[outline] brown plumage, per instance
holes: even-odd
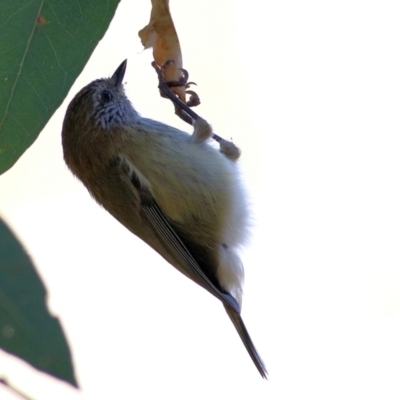
[[[213,132],[206,121],[199,119],[192,135],[156,121],[141,117],[134,109],[124,93],[122,82],[126,66],[124,61],[111,78],[93,81],[78,93],[68,107],[63,126],[62,139],[65,160],[70,169],[83,183],[95,199],[129,230],[149,245],[181,272],[219,299],[223,304],[256,366],[263,377],[268,373],[252,342],[240,315],[244,270],[236,251],[246,241],[248,213],[245,195],[238,178],[237,166],[223,147],[219,151],[207,142]]]

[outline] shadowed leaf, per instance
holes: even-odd
[[[46,290],[29,257],[7,226],[0,219],[0,348],[7,352],[19,357],[38,369],[78,387],[74,374],[70,351],[65,337],[58,319],[50,315],[46,305]]]

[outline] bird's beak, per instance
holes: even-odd
[[[123,78],[124,78],[125,72],[126,70],[127,60],[124,60],[114,73],[111,79],[116,87],[119,88],[121,87]]]

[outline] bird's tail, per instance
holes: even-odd
[[[244,323],[241,317],[237,312],[227,305],[224,305],[225,309],[236,329],[242,341],[254,363],[263,378],[267,379],[268,373],[263,361],[257,351],[253,343]]]

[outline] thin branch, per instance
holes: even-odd
[[[7,387],[10,391],[17,395],[21,398],[25,400],[34,400],[34,399],[21,392],[21,391],[14,386],[11,385],[4,377],[0,377],[0,384],[2,384]]]

